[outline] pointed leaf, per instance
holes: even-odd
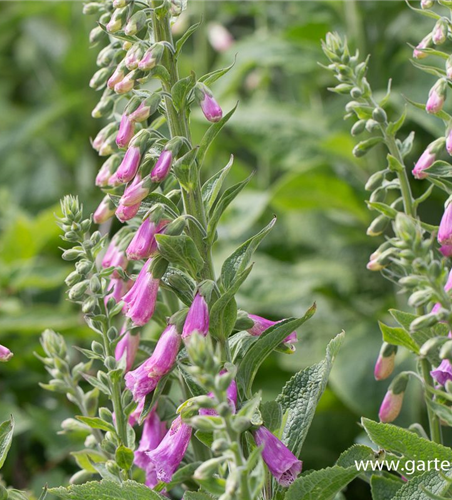
[[[225,167],[215,174],[209,179],[206,182],[202,187],[202,197],[207,213],[209,213],[212,207],[217,199],[224,181],[232,166],[234,158],[232,154],[228,163]]]
[[[0,470],[4,464],[9,450],[11,446],[13,436],[14,428],[14,420],[12,416],[11,416],[10,420],[4,422],[0,424]]]

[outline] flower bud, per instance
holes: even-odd
[[[403,240],[407,242],[413,241],[418,235],[417,231],[416,224],[410,217],[403,213],[399,212],[396,217],[394,225],[394,230],[397,236]]]
[[[139,32],[146,24],[147,18],[145,13],[141,9],[134,14],[130,18],[127,22],[124,28],[124,33],[129,36],[132,36]]]
[[[149,177],[142,179],[140,174],[138,173],[135,177],[133,181],[127,186],[122,197],[121,196],[120,204],[127,206],[131,206],[141,202],[143,200],[144,200],[149,193],[153,184]]]
[[[110,65],[113,61],[117,52],[118,51],[111,46],[112,45],[108,45],[102,49],[99,53],[96,60],[97,65],[100,66],[105,67]]]
[[[366,233],[368,236],[375,237],[380,235],[385,231],[389,224],[390,220],[389,218],[384,215],[379,215],[378,217],[374,219],[368,228]]]
[[[83,9],[82,11],[84,15],[92,15],[96,14],[100,11],[101,5],[102,4],[94,2],[90,2],[85,4],[84,3]]]
[[[387,120],[387,115],[385,111],[381,108],[379,107],[377,107],[373,110],[372,115],[373,119],[378,123],[385,123]]]
[[[122,116],[117,136],[116,137],[116,144],[121,148],[125,148],[129,143],[133,136],[134,136],[135,130],[134,122],[131,120],[129,116],[124,113]]]
[[[155,67],[160,61],[164,50],[164,46],[160,43],[156,43],[149,49],[145,53],[138,65],[138,68],[143,71],[149,71]]]
[[[389,344],[385,342],[382,346],[375,366],[374,373],[375,379],[378,381],[386,379],[393,373],[394,367],[395,358],[397,351],[397,346]]]
[[[106,25],[107,32],[114,33],[120,30],[125,22],[127,17],[128,9],[127,7],[123,7],[125,8],[118,9],[114,11],[109,22]]]
[[[194,332],[206,336],[209,330],[209,317],[208,306],[203,296],[199,293],[197,293],[191,305],[185,321],[182,333],[182,338],[185,342]]]
[[[430,32],[421,42],[420,42],[414,50],[413,53],[413,57],[417,59],[422,59],[428,56],[428,54],[422,49],[430,48],[432,44],[432,36]]]
[[[414,332],[417,331],[434,326],[438,323],[438,318],[436,314],[434,313],[424,315],[420,316],[410,323],[410,330]]]
[[[390,385],[388,390],[380,407],[379,416],[381,422],[388,423],[393,422],[399,415],[402,407],[404,395],[409,379],[409,374],[403,373],[396,377]]]
[[[95,138],[92,142],[92,146],[95,150],[100,151],[101,148],[108,138],[116,129],[116,125],[114,124],[110,124],[105,127],[99,131]]]
[[[172,162],[172,152],[167,150],[163,150],[158,159],[157,162],[151,172],[151,176],[150,177],[153,182],[159,183],[165,180],[171,168]]]
[[[124,157],[116,173],[118,180],[124,183],[132,180],[135,176],[138,170],[141,161],[141,157],[146,148],[149,137],[149,131],[143,130],[137,133],[131,141]]]
[[[452,204],[449,199],[439,225],[437,237],[439,244],[443,246],[447,246],[452,245]]]
[[[385,174],[382,170],[378,172],[374,173],[368,180],[364,188],[368,191],[372,191],[380,187],[385,178]]]
[[[432,8],[434,4],[434,0],[421,0],[420,4],[422,9],[430,9]]]
[[[101,68],[94,74],[89,83],[89,86],[93,89],[97,90],[100,89],[106,85],[107,81],[111,75],[111,69],[109,68]]]
[[[220,52],[224,52],[228,50],[234,43],[234,39],[229,31],[222,25],[218,23],[210,22],[208,26],[207,36],[210,43],[215,51]]]
[[[448,31],[448,21],[442,18],[437,21],[437,22],[432,32],[432,40],[435,45],[440,45],[444,43],[447,39]]]
[[[121,61],[116,68],[112,75],[109,79],[107,83],[107,86],[111,89],[115,89],[115,86],[121,82],[124,78],[125,77],[126,69],[125,61]]]
[[[138,68],[138,64],[141,59],[143,56],[143,51],[144,53],[142,46],[139,44],[134,44],[128,51],[124,59],[127,69],[132,70],[136,69]]]
[[[130,92],[134,88],[136,80],[139,76],[138,70],[133,70],[125,75],[119,82],[114,85],[114,89],[116,93],[120,94],[124,94]]]
[[[358,120],[353,126],[351,130],[351,135],[353,136],[357,136],[364,132],[366,125],[366,120]]]
[[[111,218],[115,212],[115,206],[107,194],[104,198],[94,213],[93,219],[96,224],[100,224],[105,222]]]
[[[130,119],[136,122],[140,123],[146,120],[153,114],[156,112],[161,101],[161,94],[157,92],[144,100],[134,111],[130,113]]]
[[[135,234],[126,251],[128,258],[134,260],[146,259],[152,256],[157,250],[157,244],[155,238],[156,234],[163,231],[167,221],[163,221],[157,224],[153,222],[148,218],[143,221],[143,222]]]
[[[135,205],[127,206],[120,204],[117,208],[115,213],[117,218],[122,222],[125,222],[131,219],[136,216],[138,212],[140,207],[140,202]]]
[[[106,160],[100,169],[96,177],[95,182],[96,186],[103,187],[109,185],[109,180],[113,172],[115,172],[121,162],[121,157],[118,155],[112,155]]]
[[[430,91],[428,100],[426,104],[426,111],[429,113],[435,114],[441,111],[443,107],[446,98],[447,86],[447,81],[441,77],[435,84]]]
[[[223,114],[221,108],[214,98],[210,90],[207,86],[200,82],[198,82],[195,88],[195,96],[207,120],[211,122],[217,122],[221,120]]]
[[[104,31],[101,27],[97,26],[98,27],[93,28],[90,33],[89,36],[90,43],[93,45],[97,44],[105,35]]]
[[[13,353],[6,347],[2,345],[0,345],[0,362],[6,362],[10,360],[13,356]]]
[[[75,301],[81,299],[85,293],[87,289],[89,284],[89,280],[85,280],[79,283],[78,283],[71,288],[68,293],[68,296],[70,300]]]
[[[101,118],[106,116],[110,113],[111,113],[114,107],[114,101],[111,97],[105,96],[101,98],[101,99],[95,107],[92,112],[92,117],[98,119],[96,118]]]

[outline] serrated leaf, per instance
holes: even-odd
[[[232,110],[227,113],[220,121],[211,125],[204,135],[200,143],[197,156],[198,164],[202,166],[208,149],[213,141],[224,126],[229,120],[232,116],[237,108],[238,102]]]
[[[437,471],[431,471],[425,473],[410,480],[400,488],[392,499],[393,500],[429,500],[433,497],[429,497],[423,490],[424,488],[434,495],[442,495],[447,493],[450,488],[450,483],[441,477]],[[451,473],[450,472],[446,475],[450,477]]]
[[[68,487],[49,488],[49,493],[53,494],[64,500],[165,500],[165,498],[144,485],[130,480],[120,483],[109,480],[103,480],[99,482],[88,482],[81,485],[72,485]]]
[[[217,199],[224,181],[232,166],[234,158],[232,154],[228,163],[225,167],[208,179],[202,187],[202,196],[203,202],[205,206],[206,212],[209,213],[212,207]]]
[[[157,242],[159,254],[173,264],[178,264],[190,270],[191,275],[195,278],[202,269],[204,264],[203,259],[191,237],[184,235],[173,236],[164,234],[156,234],[155,238]]]
[[[345,334],[341,332],[328,344],[325,357],[322,361],[295,374],[286,384],[276,401],[280,403],[282,407],[283,413],[288,413],[282,437],[283,441],[296,456],[299,456],[303,444],[315,414],[316,408],[321,396],[325,390],[334,359],[343,341]]]
[[[398,491],[404,484],[402,481],[393,476],[386,477],[382,476],[373,475],[371,478],[371,483],[372,500],[383,500],[392,499]]]
[[[420,461],[424,460],[429,461],[432,457],[437,458],[441,461],[446,460],[452,461],[452,449],[420,437],[412,432],[391,424],[378,423],[363,417],[362,424],[368,435],[372,441],[383,449],[401,455],[406,459]]]
[[[101,453],[95,450],[87,449],[85,450],[81,450],[70,453],[76,460],[77,464],[80,468],[92,473],[97,473],[96,469],[93,467],[92,463],[99,463],[106,462],[106,457]]]
[[[409,334],[404,328],[394,327],[390,327],[386,325],[379,321],[379,326],[382,333],[383,339],[386,342],[393,345],[402,346],[419,355],[419,347]]]
[[[208,219],[207,238],[210,243],[214,242],[216,233],[216,229],[221,216],[225,210],[234,199],[250,181],[253,175],[252,173],[248,178],[226,189],[212,209]]]
[[[78,420],[86,424],[90,427],[94,429],[98,429],[116,434],[116,430],[114,426],[98,417],[94,417],[76,416],[77,420]]]
[[[234,281],[237,275],[239,275],[249,264],[253,255],[260,243],[270,231],[276,222],[276,217],[274,217],[270,223],[257,234],[249,239],[241,245],[224,261],[221,272],[221,276],[222,282],[225,288],[229,288]]]
[[[233,63],[227,67],[221,69],[215,70],[199,78],[199,81],[204,83],[205,85],[209,86],[211,85],[223,76],[230,71],[235,64],[236,60],[235,57]]]
[[[312,471],[302,474],[289,488],[283,500],[333,500],[336,495],[360,473],[357,470],[354,466],[346,468],[337,466],[327,468],[316,471]]]
[[[14,428],[14,420],[12,416],[11,416],[10,420],[4,422],[0,424],[0,469],[2,468],[5,462],[8,453],[11,446],[13,436]]]
[[[308,310],[302,318],[289,318],[281,321],[264,331],[255,343],[250,347],[239,366],[237,374],[237,379],[246,396],[251,396],[251,391],[253,382],[259,368],[262,363],[266,358],[291,332],[295,330],[305,322],[311,318],[315,312],[316,308],[315,304]],[[283,402],[283,411],[285,411]]]

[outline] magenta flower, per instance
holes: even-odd
[[[131,120],[135,121],[136,122],[142,122],[148,118],[149,118],[150,114],[150,106],[147,106],[145,102],[142,102],[135,111],[134,111],[129,115]]]
[[[427,173],[423,172],[427,169],[432,166],[436,159],[436,155],[430,152],[428,147],[421,156],[417,162],[413,170],[412,169],[412,173],[416,179],[422,179],[427,177]]]
[[[127,147],[127,146],[134,135],[135,129],[134,122],[130,118],[130,116],[125,113],[122,116],[120,124],[118,133],[116,137],[116,143],[119,147],[123,148]]]
[[[452,381],[452,365],[448,359],[444,359],[438,367],[430,372],[432,377],[441,385],[444,386],[447,381]]]
[[[121,82],[123,79],[125,75],[125,64],[119,64],[112,75],[109,79],[107,83],[108,87],[113,90],[117,84]]]
[[[119,205],[116,210],[116,217],[122,222],[124,222],[131,219],[137,214],[140,207],[140,203],[135,204],[137,205],[126,206],[122,204]]]
[[[10,360],[13,356],[13,353],[6,347],[2,345],[0,345],[0,362],[6,362]]]
[[[128,258],[132,260],[137,260],[146,259],[152,256],[157,250],[157,245],[155,237],[157,233],[162,232],[168,221],[162,221],[158,224],[152,223],[148,217],[143,222],[135,234],[126,251]]]
[[[222,109],[212,95],[205,93],[203,98],[200,103],[203,112],[207,120],[211,122],[218,122],[222,117]]]
[[[247,330],[252,336],[260,336],[264,331],[278,323],[256,315],[248,314],[249,318],[254,321],[253,327]],[[289,343],[291,344],[297,342],[297,334],[294,330],[284,341],[285,343]]]
[[[428,100],[426,104],[426,111],[433,114],[437,113],[442,110],[446,98],[447,82],[443,79],[439,79],[430,91]]]
[[[179,415],[173,422],[170,429],[165,436],[157,448],[147,453],[148,459],[153,464],[158,480],[166,483],[170,482],[174,473],[177,469],[184,456],[189,444],[191,438],[192,430],[187,424],[183,423]]]
[[[446,140],[446,149],[450,156],[451,154],[452,156],[452,128],[447,131]]]
[[[204,336],[206,336],[209,330],[209,317],[208,306],[203,296],[199,293],[197,293],[190,307],[184,325],[182,333],[182,338],[184,341],[194,333],[196,332]]]
[[[379,418],[381,422],[387,423],[391,423],[397,418],[400,413],[403,403],[404,393],[394,394],[390,389],[386,394],[380,407],[379,414]]]
[[[384,380],[388,378],[392,373],[394,369],[395,362],[395,358],[397,353],[397,347],[386,343],[384,343],[381,349],[375,365],[374,372],[374,376],[377,381]]]
[[[452,245],[452,203],[448,203],[446,207],[440,223],[437,237],[438,241],[441,245]]]
[[[232,380],[226,392],[229,404],[233,413],[236,414],[237,400],[237,385],[235,381],[236,380]],[[216,416],[217,414],[216,410],[212,408],[201,408],[199,411],[199,415],[206,416]],[[208,396],[213,399],[214,398],[214,394],[210,392]],[[220,375],[227,373],[225,369],[220,372]]]
[[[116,345],[115,352],[115,357],[116,361],[120,361],[121,359],[125,358],[126,362],[126,372],[130,371],[133,365],[139,345],[140,341],[140,333],[133,335],[129,332],[126,332]]]
[[[161,183],[167,176],[170,170],[172,162],[172,152],[169,150],[163,150],[151,172],[151,181]]]
[[[105,222],[111,218],[115,212],[115,209],[113,204],[107,195],[102,201],[96,210],[93,215],[93,219],[96,224],[100,224]]]
[[[164,331],[159,339],[151,357],[147,360],[135,370],[128,373],[125,376],[126,387],[132,392],[135,401],[138,401],[154,390],[160,379],[171,371],[176,360],[181,341],[181,338],[175,326],[170,324]]]
[[[274,477],[282,486],[286,487],[292,484],[302,469],[302,462],[275,436],[267,429],[263,425],[255,431],[254,436],[257,446],[263,446],[262,457]]]
[[[429,48],[431,46],[432,38],[431,34],[428,34],[417,46],[414,50],[413,53],[413,57],[417,59],[422,59],[427,57],[429,55],[423,49]]]
[[[120,302],[125,294],[126,294],[130,287],[129,282],[125,282],[124,280],[117,278],[111,278],[108,290],[110,293],[104,297],[104,303],[106,306],[110,298],[114,299],[116,303]]]
[[[115,239],[113,239],[110,244],[103,258],[102,263],[103,268],[115,267],[119,267],[125,270],[128,264],[128,260],[124,252],[117,247]],[[118,277],[118,273],[115,271],[112,276]]]
[[[146,471],[150,465],[153,466],[153,464],[149,462],[146,452],[156,449],[166,434],[166,427],[165,423],[161,421],[157,413],[154,408],[150,413],[144,423],[142,435],[138,448],[135,452],[135,457],[134,462],[137,466]]]
[[[448,278],[444,287],[444,289],[446,292],[450,292],[448,291],[452,290],[452,269],[449,273]],[[440,310],[441,306],[441,304],[440,303],[436,303],[433,307],[431,312],[434,313],[438,312]]]
[[[137,173],[138,169],[141,159],[141,155],[140,148],[136,146],[130,146],[127,150],[123,159],[116,173],[119,180],[124,183],[131,181]]]
[[[129,418],[129,423],[132,427],[138,423],[142,412],[144,408],[145,400],[145,398],[142,398],[139,402],[137,406],[130,415]]]
[[[151,319],[155,309],[159,285],[159,279],[155,279],[149,271],[151,259],[145,263],[134,284],[128,293],[123,298],[125,304],[126,316],[130,318],[138,326],[143,326]]]
[[[149,178],[142,179],[139,173],[138,173],[130,184],[126,188],[122,197],[121,196],[120,204],[128,206],[135,205],[143,200],[149,194],[151,182]]]

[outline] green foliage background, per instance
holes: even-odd
[[[399,114],[405,104],[402,94],[422,102],[433,80],[409,64],[411,50],[406,42],[416,43],[432,24],[409,10],[403,2],[360,2],[348,1],[191,2],[187,24],[203,17],[204,22],[187,47],[182,69],[187,74],[193,67],[197,73],[228,65],[238,54],[234,69],[212,89],[225,110],[240,100],[239,109],[209,153],[210,174],[226,164],[231,153],[236,157],[230,183],[257,171],[251,186],[228,212],[216,249],[219,260],[277,214],[278,223],[258,251],[255,268],[239,296],[243,309],[275,319],[299,315],[316,300],[318,314],[302,328],[296,355],[274,355],[261,369],[257,382],[268,400],[275,397],[291,374],[321,358],[328,340],[344,328],[347,340],[339,355],[302,453],[305,470],[332,465],[346,447],[365,438],[357,423],[361,415],[374,419],[388,383],[373,380],[373,366],[382,340],[376,318],[387,320],[388,307],[404,307],[404,297],[394,298],[393,288],[380,277],[365,270],[368,256],[380,244],[364,234],[371,219],[365,204],[364,182],[384,161],[383,150],[358,161],[350,154],[355,141],[349,136],[350,123],[342,121],[343,109],[340,98],[328,94],[329,76],[316,62],[323,61],[319,40],[331,29],[347,34],[351,43],[363,53],[372,52],[370,80],[384,94],[388,78],[393,78],[394,95],[390,107]],[[59,199],[66,193],[78,194],[89,212],[100,202],[101,194],[94,186],[94,176],[101,162],[88,143],[102,125],[89,115],[99,96],[88,87],[97,51],[89,49],[88,34],[95,21],[81,14],[81,2],[18,1],[0,3],[0,341],[16,353],[12,361],[0,367],[0,422],[13,413],[17,424],[16,436],[3,476],[8,484],[38,492],[45,483],[55,486],[66,483],[75,466],[69,450],[83,445],[57,434],[62,419],[73,415],[71,404],[38,388],[45,379],[44,369],[32,353],[40,350],[38,339],[42,329],[52,328],[79,344],[91,340],[79,311],[66,302],[63,281],[71,267],[60,259],[61,240],[54,219]],[[417,137],[412,162],[440,129],[434,119],[411,109],[405,132],[415,129]],[[227,53],[217,54],[205,38],[208,25],[214,20],[228,27],[236,41]],[[412,387],[398,424],[404,425],[425,419],[417,387]],[[444,200],[433,197],[424,207],[424,218],[437,224]],[[356,481],[346,492],[346,499],[370,499],[367,485]],[[194,112],[195,136],[207,128],[203,117]],[[398,367],[410,366],[406,353],[398,352]]]

